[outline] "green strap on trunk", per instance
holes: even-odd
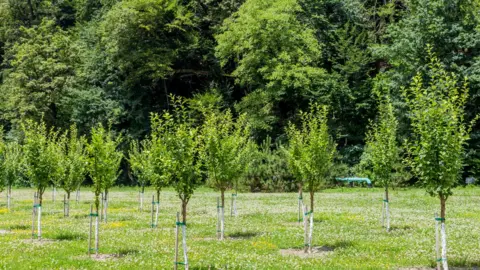
[[[176,222],[176,225],[179,226],[186,226],[186,223],[182,222]]]
[[[439,258],[435,261],[438,262],[442,262],[447,260],[443,258]]]
[[[434,219],[437,221],[445,221],[445,218],[440,218],[438,217]]]
[[[313,211],[310,211],[303,214],[306,216],[307,216],[313,213]]]
[[[384,202],[388,203],[389,201],[384,199],[383,202]]]
[[[41,207],[41,204],[35,204],[33,205],[36,209],[37,208]]]
[[[187,265],[183,262],[176,262],[173,264],[180,265]]]
[[[98,213],[90,213],[89,216],[94,217],[98,217]]]

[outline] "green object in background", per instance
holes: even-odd
[[[370,187],[372,183],[370,179],[368,178],[348,177],[350,178],[336,178],[337,181],[341,181],[350,183],[353,182],[366,182]]]

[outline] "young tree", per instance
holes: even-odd
[[[6,179],[4,178],[5,174],[5,159],[6,143],[3,138],[3,129],[0,125],[0,192],[3,192],[4,188],[5,190]]]
[[[172,184],[182,202],[182,222],[186,224],[187,216],[187,205],[196,188],[200,184],[201,176],[201,162],[198,156],[200,141],[198,137],[198,129],[191,126],[187,123],[177,123],[176,127],[172,134],[173,138],[171,148],[172,157],[174,162],[172,167],[175,172],[173,175]]]
[[[410,156],[407,160],[413,172],[421,181],[430,195],[438,197],[440,201],[440,214],[442,247],[441,256],[438,260],[442,262],[444,269],[448,269],[447,259],[445,223],[446,213],[446,201],[452,193],[452,189],[459,179],[463,169],[464,147],[469,137],[470,129],[465,122],[464,115],[464,108],[467,101],[468,91],[466,81],[461,86],[455,74],[446,72],[440,62],[428,47],[430,59],[428,74],[428,81],[424,82],[423,74],[417,74],[407,91],[403,92],[410,111],[410,117],[413,137],[411,142],[407,144]]]
[[[122,139],[119,135],[116,139],[110,129],[106,130],[101,123],[96,127],[92,128],[91,135],[91,142],[87,145],[88,157],[88,172],[93,181],[93,187],[95,195],[95,204],[97,215],[98,213],[100,204],[99,197],[102,191],[105,191],[105,199],[108,199],[108,189],[114,184],[120,173],[119,169],[123,154],[117,149]]]
[[[187,206],[190,199],[201,180],[201,172],[200,168],[202,164],[199,155],[200,141],[198,128],[193,126],[193,121],[185,105],[185,99],[170,96],[171,102],[174,109],[173,114],[166,112],[160,117],[156,115],[152,115],[152,125],[155,131],[152,136],[157,142],[156,149],[157,153],[154,155],[164,164],[159,168],[165,175],[163,180],[165,184],[171,176],[171,183],[175,189],[182,203],[182,221],[185,225],[187,218]]]
[[[396,137],[398,122],[394,114],[393,106],[388,95],[382,98],[380,94],[379,96],[380,100],[378,121],[372,124],[369,131],[366,136],[366,150],[372,166],[372,176],[375,181],[384,187],[385,191],[384,203],[386,214],[386,229],[388,232],[390,228],[389,215],[389,198],[388,187],[392,184],[394,168],[399,159]]]
[[[63,157],[59,143],[59,133],[52,130],[48,131],[44,122],[36,123],[30,120],[25,121],[21,124],[24,137],[24,163],[26,176],[32,185],[37,189],[38,200],[38,238],[41,239],[41,215],[42,211],[43,195],[50,182],[61,178],[64,174],[62,163],[62,157]]]
[[[55,181],[63,176],[63,166],[61,166],[62,156],[58,143],[59,133],[52,130],[48,131],[46,125],[42,122],[38,123],[28,120],[21,124],[24,137],[24,141],[23,148],[24,152],[25,170],[26,176],[32,185],[36,187],[39,198],[39,204],[41,205],[43,201],[43,193],[51,181]]]
[[[151,180],[150,179],[154,172],[151,162],[150,142],[147,139],[139,143],[134,139],[130,144],[130,150],[128,156],[128,160],[133,173],[136,177],[136,181],[137,181],[140,187],[139,196],[140,204],[139,208],[142,212],[143,208],[144,193],[145,187]]]
[[[22,172],[22,153],[20,144],[16,141],[11,141],[5,144],[3,154],[3,166],[2,170],[7,190],[7,208],[10,209],[11,203],[12,194],[11,189],[12,187],[18,180],[21,176]]]
[[[326,106],[321,106],[318,104],[312,104],[309,112],[300,112],[301,124],[300,129],[290,123],[286,130],[290,145],[290,150],[289,161],[290,167],[294,169],[294,175],[301,176],[301,180],[296,180],[302,183],[302,186],[306,187],[310,195],[310,206],[312,213],[314,209],[314,192],[324,187],[329,176],[333,164],[333,160],[336,150],[336,145],[328,132],[327,118],[328,110]]]
[[[236,188],[238,180],[246,173],[247,157],[247,148],[249,140],[249,128],[246,119],[246,115],[241,115],[235,122],[230,111],[222,112],[210,113],[206,115],[202,131],[202,135],[203,143],[201,152],[201,156],[206,169],[209,183],[221,193],[221,211],[223,219],[225,203],[225,191],[230,188]],[[220,238],[223,239],[223,230]]]
[[[65,174],[61,182],[61,187],[65,190],[67,198],[66,216],[69,216],[70,203],[70,196],[73,191],[77,190],[82,183],[85,179],[87,159],[86,152],[86,140],[84,136],[79,137],[76,125],[71,125],[68,135],[64,137],[65,142],[63,143],[64,151],[64,157],[63,162],[65,169]]]
[[[175,139],[171,133],[175,123],[170,114],[165,114],[161,117],[154,113],[151,117],[151,124],[152,128],[151,137],[151,163],[153,166],[154,174],[151,180],[151,184],[155,188],[157,195],[157,204],[161,200],[159,199],[161,190],[172,182],[174,173],[173,162],[173,157],[171,151],[171,140]]]

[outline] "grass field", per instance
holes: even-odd
[[[434,223],[433,216],[439,204],[437,199],[428,196],[420,189],[397,190],[392,192],[390,201],[392,231],[386,234],[380,223],[382,191],[378,189],[354,188],[328,190],[316,194],[315,224],[313,242],[315,246],[322,247],[325,251],[315,257],[305,258],[293,255],[282,255],[280,250],[303,247],[303,228],[297,222],[297,195],[293,193],[272,194],[254,193],[238,194],[238,217],[229,217],[230,207],[226,207],[226,240],[222,242],[216,240],[216,198],[219,194],[209,189],[199,189],[190,201],[188,219],[188,241],[190,269],[305,269],[388,269],[432,267],[434,263]],[[58,192],[58,201],[54,204],[51,199],[51,191],[46,191],[43,206],[43,241],[31,240],[31,217],[33,189],[15,189],[13,211],[6,211],[5,196],[2,192],[0,207],[0,268],[5,269],[99,269],[104,268],[127,269],[169,269],[173,267],[175,214],[179,209],[180,203],[171,189],[162,193],[161,208],[158,229],[150,228],[150,213],[148,202],[143,213],[138,211],[137,190],[132,188],[112,189],[109,206],[109,222],[100,225],[100,254],[119,254],[115,257],[100,262],[87,256],[88,214],[93,195],[90,191],[82,190],[80,204],[71,203],[71,217],[63,218],[62,192]],[[480,232],[478,225],[480,218],[480,188],[458,188],[447,202],[447,224],[448,258],[450,266],[469,267],[480,265]],[[150,198],[153,191],[147,190],[146,199]]]

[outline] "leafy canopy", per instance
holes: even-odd
[[[430,57],[429,69],[425,80],[421,73],[415,76],[409,88],[404,91],[404,96],[409,108],[413,139],[407,144],[410,157],[407,161],[412,168],[414,173],[420,180],[426,188],[427,192],[433,196],[437,195],[444,199],[452,194],[452,189],[459,179],[463,170],[464,148],[469,136],[470,129],[465,122],[464,115],[464,109],[468,94],[467,83],[459,84],[457,76],[446,71],[429,46],[428,52]]]

